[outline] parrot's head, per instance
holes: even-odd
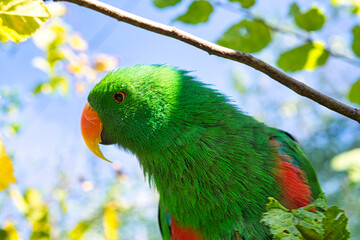
[[[117,144],[124,148],[132,150],[132,146],[136,145],[140,147],[149,141],[157,131],[165,126],[171,120],[172,114],[178,103],[180,98],[179,93],[181,82],[185,72],[172,67],[160,65],[136,65],[129,68],[121,68],[109,73],[93,88],[88,97],[88,102],[83,111],[81,119],[81,126],[82,134],[86,144],[93,153],[99,157],[106,160],[99,148],[99,143],[104,144]]]

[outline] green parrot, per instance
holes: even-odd
[[[227,97],[197,80],[186,71],[163,65],[137,65],[127,68],[121,68],[107,74],[91,91],[81,119],[82,134],[87,145],[94,154],[101,158],[106,159],[101,152],[98,144],[114,144],[136,155],[145,174],[160,194],[159,209],[159,225],[164,239],[183,240],[218,239],[270,239],[271,235],[268,228],[260,221],[269,197],[274,197],[289,209],[295,209],[309,204],[322,194],[315,171],[294,138],[286,132],[267,126],[244,113],[231,103]]]

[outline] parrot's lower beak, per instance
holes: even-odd
[[[84,108],[81,118],[81,130],[83,138],[86,144],[91,151],[98,157],[110,162],[110,161],[105,158],[102,153],[100,149],[98,144],[101,143],[101,135],[103,128],[102,122],[101,121],[97,113],[91,106],[88,102]]]

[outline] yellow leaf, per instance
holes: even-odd
[[[9,184],[17,182],[14,176],[13,175],[13,169],[12,164],[10,159],[6,154],[6,152],[3,143],[0,138],[0,191],[5,189],[7,188]]]
[[[41,0],[2,0],[0,3],[0,41],[9,41],[19,42],[24,40],[37,30],[50,16],[50,15],[46,8]]]
[[[6,236],[5,240],[20,240],[19,234],[18,233],[13,223],[9,221],[6,221],[4,224],[3,228],[2,230],[6,232]]]
[[[81,221],[80,223],[79,221],[75,228],[71,231],[69,237],[73,240],[80,240],[86,232],[90,227],[91,226],[91,222],[87,221]]]
[[[313,48],[309,51],[308,56],[308,58],[304,68],[307,69],[312,70],[316,68],[319,64],[319,60],[326,50],[323,44],[316,42],[313,43]]]
[[[21,40],[26,38],[26,36],[19,34],[15,31],[13,29],[9,28],[8,27],[3,25],[3,21],[0,17],[0,41],[4,41],[11,40],[15,42],[20,42]]]
[[[118,222],[116,207],[115,203],[110,202],[107,206],[104,207],[104,212],[103,225],[106,237],[107,240],[114,240],[118,239],[117,227],[119,226],[119,220]]]

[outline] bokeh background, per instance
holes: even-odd
[[[0,127],[1,137],[14,165],[14,174],[18,182],[0,194],[0,236],[6,232],[23,239],[161,239],[157,224],[157,192],[150,188],[135,157],[112,146],[101,146],[102,151],[112,164],[96,158],[86,147],[80,134],[80,117],[89,91],[108,71],[118,67],[131,66],[135,64],[166,64],[189,70],[202,81],[208,83],[228,96],[242,110],[271,126],[288,131],[298,139],[317,171],[329,205],[337,205],[344,209],[349,218],[349,227],[353,239],[360,239],[360,155],[357,150],[360,146],[360,128],[359,124],[298,95],[261,73],[247,66],[214,56],[179,41],[122,23],[91,10],[68,3],[46,3],[54,16],[27,41],[19,44],[6,42],[0,44]],[[330,50],[325,63],[306,67],[302,66],[289,74],[306,84],[348,104],[359,107],[348,100],[350,90],[360,75],[360,59],[352,48],[355,37],[353,27],[360,22],[358,1],[347,0],[298,1],[297,6],[305,12],[315,6],[326,19],[325,25],[316,31],[306,31],[297,24],[289,11],[294,8],[293,1],[284,0],[280,1],[259,0],[250,8],[245,8],[236,1],[209,1],[214,9],[209,19],[200,24],[187,24],[175,19],[187,10],[192,1],[184,0],[174,6],[160,8],[163,1],[137,0],[105,1],[119,8],[152,20],[177,27],[209,41],[216,42],[229,27],[243,20],[261,19],[273,28],[271,32],[271,41],[253,55],[273,65],[277,65],[280,54],[307,43],[318,42]],[[301,53],[288,61],[291,66],[302,61]]]

